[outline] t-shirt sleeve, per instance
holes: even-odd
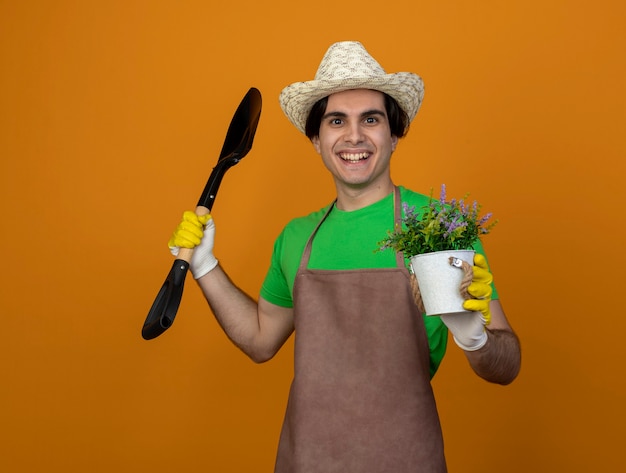
[[[283,259],[282,256],[284,237],[284,230],[275,241],[271,262],[260,291],[260,295],[269,302],[278,306],[292,308],[293,302],[290,289],[281,263]]]
[[[426,331],[428,339],[430,354],[430,361],[429,365],[431,379],[437,371],[446,352],[448,336],[448,330],[439,316],[423,316]]]

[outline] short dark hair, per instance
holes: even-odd
[[[409,119],[405,111],[399,105],[396,100],[387,94],[383,93],[386,112],[390,124],[391,135],[400,138],[404,137],[408,131],[409,127]],[[324,97],[314,104],[307,118],[305,129],[305,133],[308,138],[312,139],[318,136],[322,118],[326,110],[328,101],[328,97]]]

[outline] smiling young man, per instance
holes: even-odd
[[[516,378],[520,363],[519,343],[491,286],[492,278],[478,245],[471,292],[475,298],[464,303],[471,312],[462,317],[424,317],[415,303],[403,255],[377,251],[377,245],[402,217],[402,202],[420,209],[429,198],[391,182],[390,158],[420,106],[423,94],[422,79],[411,73],[387,74],[358,41],[332,44],[322,60],[314,81],[292,83],[281,92],[280,106],[297,129],[308,136],[335,182],[337,200],[320,210],[288,222],[276,241],[272,260],[257,301],[248,296],[233,284],[213,255],[214,222],[187,211],[168,244],[175,254],[179,247],[195,248],[190,267],[214,314],[229,338],[257,363],[271,359],[295,330],[294,374],[278,449],[275,472],[318,472],[446,472],[442,435],[430,381],[444,356],[449,329],[457,345],[463,349],[474,371],[488,381],[506,384]]]

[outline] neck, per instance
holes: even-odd
[[[357,187],[341,187],[337,186],[337,201],[336,205],[338,209],[345,211],[352,211],[360,209],[379,201],[391,193],[395,187],[393,183],[390,179],[389,181],[375,186],[369,186],[361,188]]]

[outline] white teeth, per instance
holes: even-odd
[[[341,153],[340,156],[343,160],[354,162],[356,162],[360,160],[365,159],[368,157],[368,153],[362,152],[364,153]]]

